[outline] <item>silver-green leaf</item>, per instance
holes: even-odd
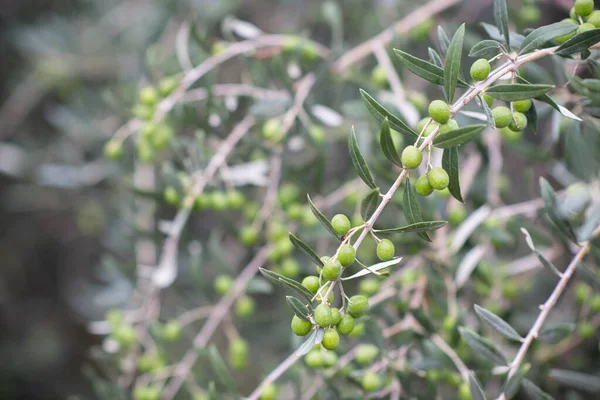
[[[311,311],[303,302],[296,298],[292,296],[286,296],[286,301],[288,305],[292,310],[297,317],[310,322],[310,317]]]
[[[541,195],[544,201],[546,211],[550,219],[560,232],[564,234],[568,238],[576,244],[578,241],[569,221],[561,214],[559,201],[553,189],[547,181],[542,177],[540,177],[540,183]]]
[[[449,103],[453,101],[459,75],[462,55],[465,30],[465,24],[462,24],[455,33],[451,41],[447,51],[444,69],[444,86]]]
[[[519,335],[517,331],[505,321],[497,315],[486,309],[478,305],[474,305],[475,311],[479,318],[486,323],[496,331],[502,335],[508,338],[513,340],[522,342],[523,338]]]
[[[418,133],[416,132],[403,121],[391,113],[366,92],[360,88],[360,92],[362,99],[370,113],[379,121],[383,122],[387,119],[391,128],[401,133],[418,137]]]
[[[461,194],[459,177],[458,156],[458,149],[455,147],[449,147],[444,149],[442,159],[442,168],[447,172],[449,176],[449,180],[448,189],[452,196],[457,200],[464,203],[464,201]]]
[[[365,221],[369,220],[372,215],[379,205],[381,201],[379,190],[375,189],[367,194],[361,203],[361,215]]]
[[[524,378],[521,384],[527,397],[532,400],[555,400],[552,396],[543,391],[536,385],[533,382],[526,378]]]
[[[508,10],[506,0],[494,0],[494,19],[497,27],[501,34],[503,35],[508,48],[510,49],[510,36],[508,14]]]
[[[486,400],[485,394],[484,393],[476,377],[473,372],[469,372],[469,386],[471,395],[473,400]]]
[[[476,137],[482,131],[486,128],[487,124],[477,124],[475,125],[470,125],[446,132],[438,134],[433,141],[433,145],[438,148],[443,148],[443,149],[456,146],[464,143]]]
[[[475,355],[482,356],[492,361],[497,364],[505,366],[507,365],[507,361],[505,357],[492,342],[482,337],[470,329],[463,327],[459,327],[459,332],[469,347],[473,350]]]

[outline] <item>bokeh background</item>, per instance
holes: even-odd
[[[233,17],[249,22],[270,33],[301,33],[328,45],[332,38],[321,1],[293,0],[0,0],[0,399],[42,399],[93,398],[86,369],[95,363],[91,355],[102,338],[88,332],[87,322],[101,319],[106,309],[125,303],[131,291],[131,274],[109,266],[131,252],[135,231],[123,216],[131,209],[132,197],[129,184],[121,182],[121,171],[102,157],[102,146],[122,123],[135,88],[152,71],[152,66],[171,56],[181,21],[188,20],[206,37],[229,39],[222,23]],[[347,48],[368,39],[405,15],[418,2],[397,0],[345,0],[340,2],[345,26],[342,45]],[[394,43],[410,44],[412,53],[423,54],[434,39],[436,24],[452,27],[464,21],[472,27],[481,21],[492,21],[490,0],[465,0],[406,37],[397,38]],[[564,18],[572,1],[539,1],[539,15],[519,16],[523,1],[509,1],[518,24],[543,24]],[[519,165],[506,162],[508,179],[522,181]],[[425,83],[416,81],[405,84],[415,91],[422,90]],[[239,67],[234,61],[222,74],[236,74]],[[266,352],[282,350],[264,343],[261,348]],[[248,372],[248,388],[258,379]],[[344,145],[332,150],[345,154]],[[516,195],[516,201],[527,197]]]

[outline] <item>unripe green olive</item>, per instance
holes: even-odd
[[[439,125],[439,133],[441,134],[454,130],[458,129],[459,127],[458,123],[453,119],[449,119],[447,123]]]
[[[315,321],[319,326],[324,327],[330,326],[332,322],[332,316],[331,309],[328,305],[324,304],[320,304],[315,308],[314,313],[314,317]]]
[[[297,203],[293,203],[295,204],[290,204],[287,208],[286,212],[289,219],[293,221],[298,221],[302,219],[303,215],[303,210],[304,212],[302,205]]]
[[[517,132],[523,131],[526,128],[527,124],[527,118],[524,114],[519,112],[515,112],[514,114],[513,112],[513,121],[510,123],[509,128],[511,130]]]
[[[320,368],[324,366],[324,357],[322,352],[318,350],[311,350],[304,358],[304,360],[306,364],[309,368],[316,369]]]
[[[229,361],[233,368],[238,369],[242,369],[246,367],[248,363],[248,359],[249,347],[248,343],[242,338],[236,338],[230,342],[229,349]]]
[[[179,204],[180,200],[179,195],[176,189],[172,186],[167,186],[164,191],[163,195],[164,199],[168,204],[173,205],[175,206]]]
[[[333,350],[337,348],[340,342],[340,338],[338,333],[335,329],[331,328],[325,330],[322,342],[323,347],[327,349],[328,350]]]
[[[382,87],[386,85],[387,83],[387,74],[384,68],[379,65],[376,65],[371,72],[371,78],[375,84]]]
[[[458,395],[458,399],[461,400],[472,400],[472,397],[469,386],[467,383],[463,383],[459,386]]]
[[[338,235],[345,235],[351,227],[350,221],[349,221],[348,217],[343,214],[338,214],[333,217],[331,221],[333,228]]]
[[[489,62],[484,58],[480,58],[473,63],[470,70],[470,75],[474,81],[481,81],[485,80],[488,76],[491,70],[491,66]]]
[[[509,126],[512,121],[512,115],[511,111],[508,107],[502,106],[493,108],[492,113],[493,117],[496,128],[503,128]]]
[[[331,261],[328,261],[324,266],[322,272],[322,276],[325,280],[332,281],[336,280],[340,275],[342,267],[341,261],[337,260],[335,262]]]
[[[319,278],[316,276],[308,276],[303,279],[301,284],[307,289],[314,294],[318,291],[320,285],[319,284]]]
[[[245,318],[250,316],[254,313],[255,309],[255,302],[251,297],[247,296],[242,296],[236,301],[235,310],[237,316],[241,318]]]
[[[323,366],[326,368],[334,367],[337,362],[338,358],[337,354],[333,351],[323,351]]]
[[[138,159],[143,162],[148,163],[153,162],[155,154],[153,147],[149,141],[141,138],[136,142],[136,154]]]
[[[141,104],[148,106],[153,106],[158,102],[159,96],[157,91],[155,87],[149,86],[146,87],[142,88],[139,93],[139,100]]]
[[[592,312],[596,313],[600,312],[600,295],[595,295],[592,299],[590,303],[590,308]]]
[[[295,278],[300,272],[300,268],[298,263],[295,259],[288,257],[283,260],[281,266],[281,271],[282,275],[283,275],[290,278]]]
[[[336,326],[336,328],[340,334],[345,335],[346,335],[350,334],[353,330],[355,326],[355,322],[354,318],[350,315],[348,314],[344,314]]]
[[[363,375],[362,380],[362,386],[365,391],[370,392],[377,390],[381,385],[381,380],[379,376],[376,372],[372,371],[368,371]]]
[[[377,245],[376,251],[378,258],[382,261],[387,261],[391,260],[394,256],[395,252],[395,247],[393,243],[388,239],[382,239]]]
[[[489,94],[484,93],[483,95],[483,99],[490,108],[493,104],[495,100],[493,97],[488,95]]]
[[[332,321],[331,325],[334,326],[338,324],[340,322],[342,317],[340,312],[339,309],[332,307],[331,309],[332,317]]]
[[[263,400],[275,400],[277,396],[278,391],[277,387],[274,383],[270,383],[266,385],[265,385],[261,391],[260,399]]]
[[[130,325],[126,325],[122,324],[115,329],[112,335],[116,341],[120,344],[120,346],[124,348],[128,348],[135,344],[137,340],[137,335],[135,329]]]
[[[162,123],[162,124],[157,125],[156,130],[152,137],[151,136],[152,143],[155,149],[161,151],[167,148],[170,142],[174,135],[174,131],[173,131],[172,127],[166,124]]]
[[[161,368],[163,365],[161,358],[155,353],[145,353],[138,359],[137,366],[138,371],[145,373],[154,371]]]
[[[162,332],[161,336],[163,340],[171,342],[176,341],[181,337],[182,327],[181,322],[174,320],[167,322],[162,328]]]
[[[245,199],[244,195],[240,192],[236,190],[231,190],[227,192],[226,197],[226,201],[228,205],[231,209],[239,210],[244,205]]]
[[[557,43],[561,44],[565,42],[574,36],[577,32],[577,30],[574,30],[574,31],[568,34],[554,38],[554,39]],[[568,18],[561,20],[561,22],[569,22],[575,25],[576,26],[578,26],[577,21],[576,23],[575,19]]]
[[[431,119],[430,117],[425,117],[420,120],[417,125],[417,132],[420,133],[425,127],[428,121],[432,120]]]
[[[278,193],[278,198],[282,206],[286,207],[291,204],[297,200],[300,193],[298,186],[294,184],[290,183],[286,183],[280,186]]]
[[[104,147],[104,153],[106,157],[112,160],[116,160],[121,158],[123,154],[123,148],[122,144],[118,141],[114,139],[112,139],[106,143]]]
[[[368,311],[369,307],[369,303],[367,297],[360,295],[355,295],[350,298],[350,301],[347,310],[352,317],[357,318],[363,315]]]
[[[291,323],[291,328],[294,334],[298,335],[299,336],[304,336],[308,334],[311,330],[312,328],[312,323],[309,321],[304,320],[295,315],[294,316]]]
[[[240,239],[242,243],[246,246],[251,246],[257,243],[259,234],[258,233],[258,232],[254,227],[250,226],[246,226],[241,228],[240,233]]]
[[[591,23],[586,22],[582,24],[581,24],[577,30],[577,34],[596,29],[595,25]]]
[[[138,104],[132,108],[132,113],[134,116],[147,121],[152,120],[152,119],[154,115],[154,108],[152,107],[141,104]]]
[[[167,77],[160,80],[160,81],[158,86],[160,94],[162,97],[166,97],[172,93],[177,87],[179,83],[178,79],[174,77]]]
[[[531,99],[527,99],[525,100],[524,100],[512,102],[513,109],[518,112],[523,113],[524,113],[530,110],[532,105],[532,101]]]
[[[161,393],[160,389],[156,387],[146,386],[136,386],[133,390],[132,395],[134,400],[156,400],[160,399]]]
[[[281,127],[281,122],[277,119],[272,118],[266,121],[263,127],[262,134],[263,132],[263,138],[271,142],[275,143],[280,141],[283,135]]]
[[[448,213],[448,218],[449,222],[453,225],[457,225],[464,221],[466,217],[467,213],[465,208],[461,203],[453,205],[449,210]]]
[[[226,209],[227,207],[227,200],[224,192],[219,190],[216,190],[211,193],[210,194],[210,200],[212,208],[218,211],[222,211]]]
[[[220,295],[223,296],[228,293],[231,288],[233,284],[233,279],[228,275],[220,275],[215,279],[214,284],[215,291]]]
[[[408,94],[408,98],[409,100],[417,110],[422,111],[426,109],[428,105],[428,100],[426,95],[420,92],[409,92]]]
[[[520,9],[518,13],[518,17],[522,24],[527,25],[532,25],[536,23],[540,20],[541,14],[540,8],[533,4],[528,4],[530,5],[525,5]]]
[[[364,334],[365,330],[365,326],[364,322],[361,321],[357,323],[356,322],[354,328],[349,334],[350,337],[354,338],[358,338],[362,336]]]
[[[363,366],[369,364],[377,357],[379,353],[379,349],[375,345],[371,344],[360,344],[357,348],[355,355],[355,359],[357,363]]]
[[[428,196],[432,193],[434,189],[433,188],[430,184],[427,175],[422,175],[424,176],[419,177],[416,182],[415,185],[415,190],[418,195],[423,196]]]
[[[344,244],[339,249],[337,258],[343,267],[346,267],[354,263],[355,259],[355,250],[352,246],[348,244]]]
[[[380,284],[378,280],[374,278],[368,278],[360,281],[359,286],[359,293],[366,296],[371,296],[375,294],[379,291]]]
[[[584,339],[590,339],[594,336],[595,330],[594,326],[589,322],[588,321],[584,321],[579,324],[579,325],[577,329],[580,336]]]
[[[324,142],[326,133],[324,128],[322,126],[316,125],[311,125],[310,129],[309,130],[310,137],[313,139],[316,144],[321,144]]]
[[[449,105],[445,102],[441,100],[435,100],[430,103],[429,108],[429,114],[432,119],[438,123],[443,124],[447,122],[450,118],[450,114],[451,114]]]
[[[427,175],[428,182],[434,189],[439,190],[443,190],[448,186],[449,182],[449,177],[447,172],[443,168],[439,167],[435,167],[430,170]]]
[[[580,304],[585,304],[590,296],[592,291],[591,290],[590,286],[585,283],[581,282],[576,285],[575,290],[575,298],[577,303]]]
[[[408,169],[414,169],[418,168],[422,161],[423,155],[421,151],[415,146],[406,146],[402,152],[401,156],[401,160],[404,167]]]
[[[577,15],[584,17],[588,16],[593,10],[594,8],[594,0],[576,0],[573,7]]]
[[[522,132],[518,131],[514,131],[509,128],[510,127],[506,127],[499,130],[502,138],[508,143],[514,143],[519,141],[522,137]]]
[[[590,23],[594,25],[596,28],[600,28],[600,10],[595,10],[589,15],[586,21],[586,23]]]

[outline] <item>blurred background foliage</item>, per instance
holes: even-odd
[[[106,310],[126,306],[135,288],[135,240],[143,235],[160,242],[160,234],[140,231],[135,225],[136,197],[162,199],[162,190],[181,170],[191,172],[206,160],[213,139],[226,137],[235,121],[248,112],[260,118],[281,114],[289,104],[289,96],[278,102],[244,99],[224,101],[213,99],[176,109],[172,115],[178,136],[171,158],[161,158],[160,181],[153,192],[133,191],[133,146],[127,147],[124,161],[116,164],[103,158],[103,146],[120,126],[130,118],[140,87],[180,73],[182,56],[195,66],[219,49],[220,42],[240,40],[258,27],[264,32],[292,34],[313,39],[338,54],[370,38],[395,23],[420,4],[398,0],[347,0],[340,3],[304,0],[90,0],[18,1],[0,0],[0,261],[0,399],[64,399],[71,395],[95,396],[87,371],[110,380],[113,372],[101,370],[103,337],[89,333],[87,323],[103,319]],[[295,74],[316,70],[321,74],[307,104],[315,129],[297,123],[287,149],[282,181],[297,184],[302,214],[307,212],[302,193],[323,197],[356,177],[347,156],[346,138],[351,124],[356,126],[361,146],[380,182],[390,184],[396,176],[367,135],[380,130],[359,99],[358,87],[379,95],[385,104],[393,104],[391,92],[371,57],[343,77],[323,73],[329,64],[308,51],[300,54],[267,55],[260,53],[230,62],[204,78],[203,87],[219,82],[252,82],[255,86],[279,90],[288,95]],[[589,171],[598,171],[597,134],[590,144],[586,129],[598,132],[594,122],[567,128],[548,108],[540,108],[540,135],[527,130],[524,137],[504,138],[504,170],[497,185],[503,202],[510,204],[538,197],[537,176],[550,174],[560,186],[594,178]],[[237,241],[240,215],[210,211],[195,216],[185,232],[180,258],[181,272],[174,288],[165,292],[161,311],[163,322],[195,307],[214,303],[219,299],[212,289],[214,277],[223,273],[235,275],[250,258]],[[529,254],[518,232],[524,221],[510,221],[499,229],[493,222],[479,229],[499,247],[496,259],[487,261],[467,290],[471,304],[487,297],[492,289],[503,293],[488,305],[519,326],[527,326],[539,302],[553,285],[552,277],[531,281],[516,278],[498,286],[494,267],[506,258]],[[252,344],[250,369],[235,374],[239,386],[246,393],[290,351],[289,312],[279,289],[276,294],[258,278],[249,288],[257,303],[253,319],[235,322],[245,339]],[[464,21],[469,27],[465,45],[467,49],[485,36],[477,23],[492,20],[490,1],[466,0],[395,38],[386,48],[407,48],[413,54],[427,59],[427,48],[435,42],[437,24],[452,32]],[[511,2],[512,21],[519,27],[536,26],[565,18],[571,1]],[[424,116],[428,99],[440,96],[436,89],[397,66],[414,109]],[[469,213],[486,202],[488,158],[481,142],[469,149],[483,155],[481,172],[475,175],[467,206],[455,213]],[[598,343],[590,343],[590,349],[580,348],[561,362],[570,367],[597,370]],[[561,66],[544,60],[543,67],[524,72],[533,82],[565,82]],[[244,145],[234,160],[266,160],[259,129]],[[308,223],[304,234],[324,254],[332,250],[324,232]],[[418,254],[425,245],[408,235],[397,240],[401,255]],[[367,191],[360,188],[334,211],[357,217],[357,199]],[[172,363],[180,359],[190,342],[168,345],[168,358]],[[547,230],[530,226],[538,245],[552,245]],[[430,217],[442,211],[443,198],[425,199]],[[365,262],[374,261],[374,242],[366,241],[359,254]],[[445,312],[431,301],[430,317],[441,323]],[[173,216],[173,208],[160,204],[156,221]],[[260,188],[250,188],[243,194],[260,204]],[[443,281],[432,271],[431,298]],[[386,210],[385,220],[399,222],[398,211]],[[183,331],[187,340],[194,336],[198,327],[190,326]],[[182,36],[189,37],[189,54],[183,56]],[[297,277],[312,272],[302,260]],[[560,131],[572,128],[574,136],[561,140]],[[215,337],[218,346],[226,346],[226,337]],[[251,209],[243,219],[245,225],[253,220]],[[504,299],[517,300],[509,310]],[[595,160],[596,165],[581,164],[582,160]],[[577,157],[582,152],[591,152],[588,157]]]

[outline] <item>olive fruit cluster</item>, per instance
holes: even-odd
[[[577,34],[594,29],[600,28],[600,10],[594,10],[594,0],[576,0],[573,7],[570,11],[570,18],[563,19],[563,22],[569,22],[578,25],[577,31],[555,38],[554,40],[560,44],[565,42]]]
[[[415,184],[415,190],[418,195],[423,196],[429,196],[435,190],[441,191],[445,190],[448,186],[449,182],[449,175],[443,168],[439,167],[435,167],[430,169],[426,175],[419,177]]]
[[[511,103],[513,111],[508,107],[504,106],[499,106],[492,109],[492,114],[496,128],[501,129],[502,136],[511,141],[518,138],[518,133],[523,131],[527,127],[528,121],[525,113],[531,109],[532,105],[532,100],[526,99],[527,100],[515,101]]]

